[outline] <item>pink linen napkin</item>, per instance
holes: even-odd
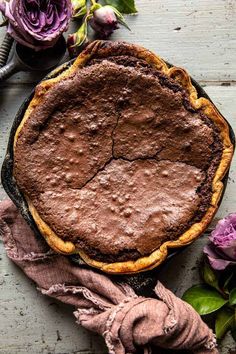
[[[142,348],[144,353],[151,353],[151,346],[155,348],[165,348],[178,350],[182,353],[188,349],[191,353],[206,354],[217,354],[216,341],[212,332],[202,320],[192,307],[177,297],[158,281],[155,288],[156,298],[149,298],[137,296],[131,287],[126,284],[112,282],[108,277],[93,270],[83,268],[73,264],[68,257],[56,253],[49,248],[43,238],[37,238],[11,201],[7,200],[0,203],[0,230],[8,257],[22,269],[28,277],[36,283],[39,290],[44,294],[55,298],[65,303],[73,305],[76,309],[74,313],[77,323],[90,330],[101,334],[104,338],[110,354],[127,354],[137,352],[138,348]],[[163,349],[155,349],[154,353],[163,353]]]

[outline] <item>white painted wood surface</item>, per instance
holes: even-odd
[[[205,86],[206,91],[236,131],[236,0],[137,0],[138,16],[131,16],[126,19],[133,31],[122,29],[116,32],[113,38],[125,40],[140,44],[154,51],[170,62],[188,69],[192,76]],[[107,353],[102,339],[75,325],[71,308],[39,294],[32,283],[6,258],[2,243],[0,243],[0,354],[73,354],[98,354]],[[42,75],[25,73],[16,75],[0,86],[0,166],[4,156],[10,128],[15,115],[19,107],[34,85]],[[207,240],[206,236],[197,241],[165,267],[160,278],[165,284],[179,295],[190,286],[199,279],[197,266],[201,256],[203,246]],[[215,221],[230,212],[236,212],[236,194],[235,190],[236,172],[236,160],[234,157],[228,185],[223,202],[216,216]],[[235,345],[228,336],[222,344],[220,353],[225,354],[231,349],[235,349]],[[7,196],[0,185],[0,200]],[[0,29],[0,41],[3,37],[5,29]]]

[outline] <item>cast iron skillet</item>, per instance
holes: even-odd
[[[17,113],[11,129],[5,158],[2,167],[1,173],[2,185],[9,196],[18,208],[24,218],[33,230],[37,237],[42,237],[28,209],[27,204],[17,185],[13,175],[13,145],[15,133],[23,117],[28,106],[34,95],[35,90],[33,90],[28,98],[25,100]],[[124,281],[130,284],[139,295],[152,295],[152,289],[155,284],[158,274],[162,268],[162,264],[160,266],[153,270],[133,275],[113,275],[109,277],[119,281]],[[74,59],[60,66],[47,75],[42,81],[55,77],[70,67],[73,63],[75,59]],[[191,79],[198,93],[199,97],[204,97],[211,100],[201,86],[193,79]],[[170,260],[174,255],[178,254],[186,248],[187,246],[181,248],[170,250],[166,261]],[[75,256],[69,256],[72,260],[74,262],[84,267],[88,267],[77,255]],[[232,128],[227,121],[229,128],[231,141],[235,148],[235,136]],[[227,184],[228,176],[228,172],[223,180],[224,188],[219,205],[220,205]],[[167,63],[168,67],[173,65]]]

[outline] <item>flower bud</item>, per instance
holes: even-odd
[[[70,56],[72,56],[73,51],[73,47],[75,47],[76,41],[76,33],[72,33],[74,34],[69,34],[67,40],[67,46]]]
[[[90,21],[90,25],[99,36],[99,37],[103,38],[107,38],[112,34],[114,30],[118,29],[118,20],[116,14],[111,6],[107,5],[101,7],[94,11],[92,19]]]
[[[79,51],[78,52],[78,47],[86,43],[87,39],[87,24],[85,21],[78,30],[78,31],[74,33],[69,35],[67,40],[67,44],[68,50],[70,57],[74,57],[78,55]]]
[[[98,9],[94,12],[94,18],[96,22],[102,25],[112,25],[117,24],[117,19],[115,14],[112,8],[108,5],[106,6],[104,6]]]

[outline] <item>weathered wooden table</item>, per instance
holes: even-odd
[[[113,38],[138,43],[154,51],[171,63],[186,68],[197,81],[202,84],[218,108],[236,130],[236,0],[136,0],[140,15],[127,18],[132,32],[122,29],[116,32]],[[107,353],[103,340],[97,336],[77,326],[72,315],[72,308],[40,295],[33,284],[6,257],[2,243],[1,242],[0,269],[0,354],[47,354],[51,353],[60,354],[70,354],[74,353],[93,354]],[[18,109],[24,99],[42,76],[28,73],[20,73],[0,85],[0,165],[3,160],[11,124]],[[202,249],[207,240],[206,234],[176,258],[166,265],[161,275],[161,281],[180,296],[189,286],[198,281],[198,270],[197,266],[202,253]],[[223,202],[217,214],[214,222],[229,213],[236,211],[236,159],[234,158],[230,173],[228,185]],[[221,353],[226,354],[236,347],[228,335],[222,344]],[[0,199],[4,199],[6,195],[1,185],[0,190]],[[0,28],[0,41],[3,37],[5,29]]]

